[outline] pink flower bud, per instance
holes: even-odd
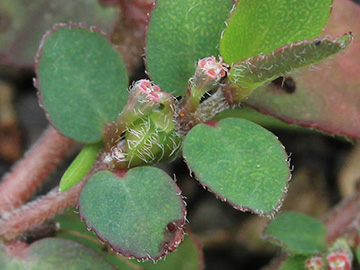
[[[351,261],[347,253],[345,252],[333,252],[327,256],[328,264],[327,269],[330,270],[351,270]]]
[[[136,82],[131,89],[132,94],[133,92],[133,97],[137,97],[135,98],[139,100],[144,100],[145,98],[145,101],[158,103],[160,102],[160,98],[159,94],[161,90],[159,86],[154,84],[150,81],[145,79],[143,79]]]
[[[158,92],[162,91],[161,90],[159,86],[157,85],[153,85],[153,91]]]
[[[157,103],[161,102],[160,101],[160,98],[158,94],[154,92],[150,92],[147,96],[147,100],[148,99]]]
[[[198,73],[204,73],[207,77],[209,79],[214,81],[218,81],[226,75],[227,69],[226,65],[223,62],[221,57],[219,61],[218,62],[214,56],[210,57],[209,57],[202,59],[201,58],[198,62]]]
[[[141,92],[145,94],[148,94],[151,90],[151,88],[152,86],[150,81],[143,79],[144,80],[139,80],[139,81],[135,83],[134,88],[139,90]]]

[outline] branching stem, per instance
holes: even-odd
[[[7,212],[15,209],[27,201],[34,193],[39,186],[45,181],[47,176],[51,173],[70,151],[74,145],[74,141],[63,136],[53,128],[49,127],[35,145],[27,152],[22,160],[18,162],[4,178],[0,184],[0,215],[3,215]]]
[[[6,241],[9,241],[21,235],[28,230],[33,228],[39,225],[48,219],[53,217],[64,210],[76,204],[80,192],[88,179],[96,172],[104,169],[104,165],[100,162],[96,162],[92,168],[78,184],[65,192],[60,192],[57,187],[46,195],[17,209],[12,212],[5,215],[0,221],[0,237]]]

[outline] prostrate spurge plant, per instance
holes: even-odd
[[[273,134],[256,124],[243,119],[229,118],[216,122],[208,122],[218,113],[247,99],[256,88],[299,68],[317,63],[345,49],[353,41],[350,33],[336,39],[318,38],[329,17],[332,0],[312,1],[274,1],[239,0],[235,9],[232,0],[158,0],[150,17],[146,42],[146,67],[151,80],[143,79],[132,83],[128,90],[128,78],[122,58],[98,29],[78,24],[58,24],[44,36],[36,60],[37,86],[41,103],[52,125],[64,135],[76,141],[87,144],[62,178],[59,190],[66,191],[76,185],[90,170],[91,176],[80,193],[78,205],[81,218],[98,237],[126,257],[157,260],[181,244],[186,216],[185,204],[176,183],[161,169],[151,166],[160,162],[173,160],[182,154],[189,168],[204,187],[237,209],[272,218],[286,195],[290,173],[287,155],[284,148]]]

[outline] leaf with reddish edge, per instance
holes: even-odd
[[[203,269],[203,256],[201,247],[194,235],[187,227],[185,230],[186,234],[183,243],[178,247],[176,251],[166,255],[166,259],[160,260],[155,264],[151,261],[145,262],[141,262],[135,259],[130,260],[115,252],[107,248],[107,245],[100,242],[93,232],[88,231],[84,223],[80,221],[78,214],[75,213],[73,208],[66,211],[66,212],[55,217],[55,221],[59,223],[60,229],[57,233],[57,237],[68,239],[81,243],[93,249],[115,266],[122,270],[139,270],[139,268],[149,270],[188,270]],[[1,249],[0,251],[0,262],[1,260]]]
[[[36,63],[37,80],[35,84],[39,90],[41,103],[46,112],[51,123],[60,133],[74,140],[86,143],[94,143],[101,139],[105,124],[112,122],[116,119],[126,103],[128,94],[127,90],[128,80],[126,69],[122,57],[111,45],[102,32],[95,28],[88,29],[82,25],[72,24],[68,25],[60,24],[55,26],[53,30],[45,35],[39,50]]]
[[[181,243],[183,236],[183,228],[186,212],[179,188],[165,172],[155,167],[135,167],[122,176],[106,171],[99,172],[92,176],[81,192],[78,203],[81,217],[86,223],[88,228],[94,231],[102,241],[107,242],[116,251],[127,257],[156,260],[173,250]]]
[[[239,0],[235,11],[232,15],[224,34],[220,42],[220,52],[226,63],[231,64],[262,54],[266,55],[280,47],[293,42],[298,42],[305,39],[311,39],[315,38],[320,34],[328,19],[331,10],[332,0],[320,0],[316,1],[310,0],[304,0],[300,1],[294,0],[269,0],[265,1],[243,0]]]
[[[185,230],[186,234],[183,243],[177,248],[176,252],[167,255],[164,259],[159,261],[155,264],[151,262],[138,263],[139,266],[148,270],[200,270],[204,269],[203,256],[201,246],[191,231],[187,229]]]
[[[210,126],[203,124],[197,125],[186,135],[183,151],[184,157],[190,169],[201,183],[212,192],[238,209],[244,211],[250,211],[260,215],[271,217],[280,208],[286,192],[290,173],[286,154],[282,145],[273,134],[260,126],[244,119],[228,118],[220,121],[217,125]]]
[[[2,269],[37,270],[55,270],[60,269],[73,270],[94,269],[115,270],[116,268],[110,264],[98,254],[89,248],[71,240],[56,238],[43,238],[45,239],[39,240],[28,246],[24,243],[17,243],[13,246],[9,246],[7,253],[4,246],[0,242],[0,249],[1,267],[6,266]]]
[[[267,226],[263,234],[263,238],[270,241],[274,244],[283,248],[293,254],[304,255],[311,255],[321,253],[326,248],[326,242],[325,240],[327,231],[325,225],[321,222],[311,217],[301,213],[291,212],[286,212],[276,216],[274,220]]]
[[[245,103],[245,104],[255,108],[263,113],[272,115],[286,122],[290,123],[318,129],[327,133],[343,135],[360,139],[360,94],[359,90],[360,84],[360,40],[356,38],[360,30],[360,6],[348,0],[335,0],[328,25],[323,33],[335,36],[340,35],[350,30],[354,32],[355,39],[352,45],[346,50],[332,59],[318,65],[316,69],[312,68],[303,69],[291,75],[296,85],[295,92],[290,94],[283,90],[278,86],[271,84],[256,89]]]
[[[317,63],[345,49],[351,44],[353,37],[350,33],[334,40],[317,38],[313,40],[304,40],[300,42],[296,42],[282,47],[267,55],[260,55],[237,63],[232,66],[228,76],[229,80],[235,85],[242,88],[249,88],[253,89],[288,73],[300,68]]]
[[[42,35],[56,23],[80,22],[89,25],[95,25],[104,31],[110,34],[115,23],[117,11],[113,8],[105,8],[100,6],[96,0],[40,0],[36,1],[18,0],[0,0],[0,59],[2,63],[15,64],[21,66],[32,66],[34,62],[34,58]],[[1,55],[5,56],[2,61]]]

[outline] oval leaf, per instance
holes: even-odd
[[[290,175],[286,154],[283,147],[273,134],[260,126],[244,119],[228,118],[219,122],[215,128],[202,124],[194,127],[186,136],[184,145],[183,154],[189,167],[195,174],[199,181],[217,195],[226,200],[236,208],[242,210],[249,210],[261,215],[271,216],[281,205]]]
[[[127,101],[127,92],[128,80],[125,66],[121,56],[117,53],[103,34],[93,28],[87,29],[81,26],[71,25],[57,25],[52,31],[44,36],[38,55],[36,68],[37,76],[37,86],[39,90],[42,104],[51,122],[62,134],[75,140],[87,143],[94,143],[102,137],[104,125],[116,119]]]
[[[92,144],[86,145],[77,156],[71,164],[67,169],[61,179],[59,186],[59,191],[63,192],[71,188],[81,181],[91,168],[95,161],[99,151],[103,148],[104,144],[102,143]]]
[[[99,5],[98,0],[39,0],[35,1],[21,0],[0,0],[0,57],[3,53],[5,62],[25,66],[33,67],[34,61],[34,57],[38,48],[40,40],[44,33],[56,23],[79,22],[89,25],[95,25],[104,31],[110,34],[113,29],[116,19],[117,10],[113,8],[105,8]]]
[[[269,114],[289,123],[318,129],[331,134],[339,134],[356,138],[360,138],[360,113],[360,93],[359,89],[360,81],[360,53],[360,39],[356,38],[350,47],[339,55],[322,63],[317,65],[316,68],[305,68],[291,75],[296,90],[290,94],[272,84],[257,88],[245,103],[264,113]],[[324,33],[334,36],[340,35],[351,30],[355,33],[360,33],[360,6],[351,1],[336,0],[334,4],[333,10],[328,24]]]
[[[70,240],[55,238],[46,238],[35,242],[23,251],[22,254],[16,254],[22,258],[11,258],[6,255],[5,260],[1,260],[1,266],[5,265],[5,269],[34,270],[54,270],[63,269],[72,270],[95,269],[113,270],[117,269],[106,261],[95,252],[85,246]],[[0,259],[2,256],[2,248],[0,243]]]
[[[329,17],[332,0],[318,0],[320,1],[306,0],[301,1],[293,0],[269,0],[265,1],[245,0],[239,0],[235,11],[231,18],[228,26],[220,43],[220,52],[226,63],[231,64],[261,54],[265,55],[286,44],[297,42],[306,39],[312,39],[319,36]]]
[[[326,236],[326,227],[319,221],[313,218],[303,214],[290,212],[286,212],[277,216],[273,222],[268,225],[264,234],[264,238],[269,240],[273,243],[295,254],[299,254],[310,255],[322,252],[326,246],[325,242]]]
[[[347,48],[353,39],[351,33],[334,40],[324,39],[305,40],[298,43],[294,43],[284,46],[265,56],[261,55],[240,62],[233,65],[228,75],[230,81],[237,86],[244,88],[255,88],[263,84],[300,68],[317,63]]]
[[[176,96],[184,94],[187,89],[189,80],[194,74],[197,62],[200,58],[219,55],[218,45],[221,34],[225,26],[225,22],[230,15],[230,11],[233,5],[233,0],[157,0],[155,8],[152,13],[147,34],[146,45],[146,59],[147,69],[151,78],[160,86],[162,90],[171,93]]]
[[[182,240],[183,228],[185,221],[185,207],[181,197],[181,192],[171,178],[163,171],[154,167],[137,167],[129,170],[123,178],[117,176],[111,172],[105,171],[95,174],[87,183],[81,192],[79,200],[80,214],[85,221],[89,229],[94,230],[101,240],[108,242],[113,249],[127,257],[133,256],[139,258],[156,260],[178,246]]]

